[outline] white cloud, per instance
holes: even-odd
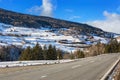
[[[67,19],[71,20],[82,18],[79,16],[72,16]]]
[[[33,7],[27,10],[29,12],[33,14],[40,14],[40,13],[42,9],[40,6],[33,6]]]
[[[50,16],[50,18],[53,14],[53,6],[51,2],[51,0],[42,0],[42,7],[41,5],[42,10],[41,15],[44,16]]]
[[[106,11],[104,11],[103,14],[105,16],[105,20],[98,20],[87,22],[88,24],[102,29],[106,31],[117,33],[120,33],[120,14],[114,13],[110,13]]]
[[[42,0],[42,5],[40,6],[34,6],[31,8],[27,10],[29,12],[33,14],[35,13],[36,14],[40,14],[42,16],[47,16],[52,17],[53,16],[53,12],[54,8],[51,0]]]

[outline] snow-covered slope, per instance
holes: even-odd
[[[91,45],[91,44],[95,44],[99,41],[103,43],[107,43],[109,40],[105,38],[103,38],[96,36],[90,36],[82,35],[78,35],[78,37],[73,36],[69,35],[64,35],[58,31],[54,31],[50,28],[43,28],[43,27],[38,29],[34,28],[17,27],[14,26],[1,23],[0,24],[0,45],[3,46],[7,46],[12,45],[21,46],[22,48],[26,48],[28,46],[32,47],[36,45],[36,43],[38,43],[42,46],[51,44],[57,48],[61,49],[65,51],[72,52],[79,48],[85,47]],[[66,30],[68,29],[63,29]]]

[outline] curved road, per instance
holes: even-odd
[[[105,54],[103,55],[96,56],[94,57],[90,57],[82,59],[80,59],[76,61],[73,62],[60,64],[48,65],[33,66],[31,67],[32,66],[24,67],[12,68],[0,69],[0,80],[100,80],[100,79],[108,70],[115,62],[120,56],[120,54]]]

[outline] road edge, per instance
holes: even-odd
[[[106,80],[110,77],[109,76],[118,64],[120,61],[120,56],[117,60],[112,66],[104,75],[100,80]]]

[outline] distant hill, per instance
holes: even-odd
[[[37,16],[25,14],[23,14],[15,12],[2,9],[0,9],[0,22],[2,23],[9,24],[20,27],[28,27],[32,28],[30,27],[36,28],[45,27],[58,28],[56,29],[63,28],[68,28],[72,30],[77,30],[77,34],[86,34],[84,35],[95,34],[101,36],[105,36],[105,34],[111,34],[109,33],[104,31],[98,28],[96,28],[92,26],[85,24],[73,22],[64,20],[57,19],[49,17],[41,16]],[[71,35],[72,33],[74,34],[71,30]]]

